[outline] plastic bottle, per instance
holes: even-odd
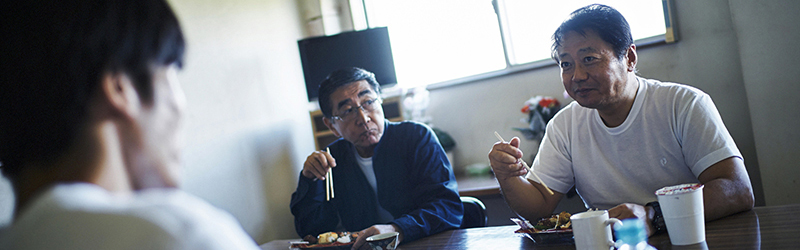
[[[622,225],[614,226],[615,236],[617,240],[615,244],[618,250],[656,250],[656,248],[647,243],[647,234],[642,221],[637,219],[626,219],[622,221]]]

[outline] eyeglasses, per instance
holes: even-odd
[[[358,110],[360,109],[367,113],[371,113],[375,111],[379,108],[382,103],[382,99],[378,98],[368,100],[364,101],[360,106],[352,107],[348,109],[344,109],[338,116],[333,116],[330,118],[339,120],[343,122],[347,122],[352,120],[357,117]]]

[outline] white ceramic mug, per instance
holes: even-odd
[[[576,247],[577,250],[590,249],[600,249],[607,250],[611,249],[614,245],[612,237],[611,225],[617,223],[622,223],[617,218],[609,218],[608,210],[599,210],[595,211],[589,211],[575,214],[570,217],[572,224],[573,231]]]

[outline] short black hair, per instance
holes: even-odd
[[[331,94],[341,87],[360,80],[366,80],[372,89],[379,95],[381,94],[380,86],[373,73],[364,69],[356,67],[351,67],[334,71],[327,76],[325,80],[322,81],[319,87],[319,94],[318,101],[322,112],[325,117],[332,118],[332,105],[330,98]]]
[[[586,30],[592,30],[596,32],[602,40],[610,44],[617,58],[621,58],[626,54],[628,47],[633,44],[633,40],[628,23],[622,14],[610,6],[598,4],[593,4],[578,9],[571,13],[570,17],[562,23],[552,36],[553,44],[551,50],[551,55],[554,60],[558,61],[557,49],[562,46],[564,35],[571,30],[585,36]]]
[[[164,0],[32,0],[19,1],[4,7],[3,14],[7,21],[3,26],[2,32],[8,41],[3,47],[2,85],[0,89],[0,160],[4,174],[12,179],[18,174],[23,164],[54,159],[75,142],[75,133],[86,123],[90,98],[99,90],[101,79],[105,73],[124,73],[131,77],[138,94],[145,104],[151,104],[153,96],[152,79],[155,67],[175,64],[182,66],[185,48],[184,38],[176,16]]]

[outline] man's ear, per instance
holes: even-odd
[[[101,96],[104,101],[109,104],[109,111],[113,114],[118,114],[127,117],[133,117],[137,115],[141,106],[140,100],[138,95],[129,76],[127,74],[120,72],[105,72],[101,79]]]
[[[635,72],[636,68],[636,64],[638,63],[638,56],[636,50],[636,46],[637,45],[633,44],[627,49],[626,55],[627,61],[627,70],[630,72]]]
[[[335,136],[338,137],[342,137],[341,135],[336,129],[333,125],[331,119],[327,118],[328,117],[323,117],[323,121],[326,126],[327,127],[328,127],[330,131],[332,131]]]

